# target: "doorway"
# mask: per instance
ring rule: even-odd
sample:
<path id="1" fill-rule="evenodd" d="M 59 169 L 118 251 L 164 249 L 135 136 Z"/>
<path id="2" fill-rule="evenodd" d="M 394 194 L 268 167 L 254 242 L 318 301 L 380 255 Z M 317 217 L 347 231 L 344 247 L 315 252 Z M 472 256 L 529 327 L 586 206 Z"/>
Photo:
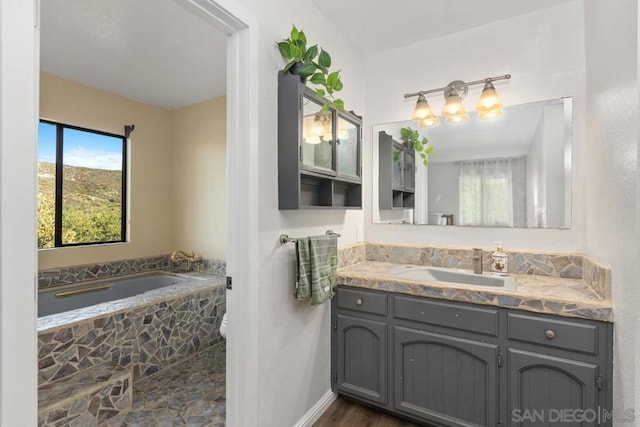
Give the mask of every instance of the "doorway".
<path id="1" fill-rule="evenodd" d="M 16 5 L 3 2 L 0 26 L 3 30 L 0 40 L 3 64 L 0 86 L 0 105 L 13 108 L 2 108 L 2 130 L 1 137 L 3 158 L 1 171 L 3 222 L 1 226 L 3 246 L 13 248 L 19 255 L 6 251 L 0 252 L 0 262 L 3 267 L 0 300 L 3 310 L 0 320 L 0 342 L 3 385 L 0 391 L 1 424 L 12 425 L 35 424 L 35 420 L 26 419 L 24 414 L 36 414 L 35 390 L 37 379 L 34 367 L 36 334 L 34 325 L 35 311 L 34 287 L 19 289 L 9 286 L 10 281 L 32 281 L 36 276 L 35 199 L 23 198 L 24 194 L 36 194 L 36 183 L 34 174 L 35 156 L 35 139 L 38 114 L 39 34 L 37 5 L 33 3 Z M 227 56 L 229 75 L 227 87 L 227 139 L 228 143 L 227 166 L 227 193 L 235 196 L 227 199 L 227 252 L 228 272 L 234 276 L 233 290 L 227 296 L 227 306 L 230 316 L 227 369 L 227 425 L 257 426 L 257 414 L 245 408 L 257 408 L 257 365 L 255 361 L 257 351 L 257 329 L 253 313 L 257 312 L 257 298 L 249 292 L 247 284 L 257 282 L 257 263 L 241 261 L 257 258 L 257 213 L 255 197 L 257 193 L 257 132 L 249 129 L 248 123 L 254 122 L 258 112 L 257 101 L 248 94 L 257 92 L 257 75 L 251 75 L 248 70 L 257 69 L 257 30 L 253 16 L 233 1 L 175 0 L 228 35 Z M 14 141 L 24 142 L 31 134 L 34 144 L 20 147 Z M 25 78 L 24 69 L 33 69 L 32 78 Z"/>

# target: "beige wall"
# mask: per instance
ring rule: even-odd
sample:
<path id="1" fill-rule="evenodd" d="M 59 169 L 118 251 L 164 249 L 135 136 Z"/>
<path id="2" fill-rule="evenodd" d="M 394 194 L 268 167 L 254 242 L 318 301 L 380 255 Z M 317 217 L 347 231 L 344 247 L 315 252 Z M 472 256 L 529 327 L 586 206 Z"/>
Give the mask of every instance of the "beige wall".
<path id="1" fill-rule="evenodd" d="M 171 111 L 171 163 L 172 167 L 171 230 L 171 245 L 173 249 L 192 251 L 207 258 L 225 259 L 226 232 L 225 228 L 226 156 L 226 97 L 222 96 L 196 104 Z"/>
<path id="2" fill-rule="evenodd" d="M 130 141 L 129 242 L 121 244 L 89 246 L 40 250 L 38 256 L 38 270 L 67 266 L 150 256 L 170 253 L 174 249 L 192 250 L 208 258 L 225 259 L 225 220 L 226 98 L 220 97 L 198 104 L 170 111 L 131 100 L 121 96 L 42 73 L 40 85 L 40 118 L 120 134 L 125 124 L 136 124 Z"/>

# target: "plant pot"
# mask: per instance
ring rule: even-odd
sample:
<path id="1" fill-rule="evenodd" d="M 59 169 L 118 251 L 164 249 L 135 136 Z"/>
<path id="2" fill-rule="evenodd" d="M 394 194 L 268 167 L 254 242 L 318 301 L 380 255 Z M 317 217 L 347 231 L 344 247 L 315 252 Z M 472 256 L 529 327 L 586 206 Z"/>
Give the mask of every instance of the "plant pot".
<path id="1" fill-rule="evenodd" d="M 289 70 L 290 73 L 299 77 L 302 84 L 306 83 L 306 77 L 303 77 L 298 74 L 298 71 L 299 69 L 302 65 L 302 63 L 298 62 L 299 63 L 295 63 Z"/>

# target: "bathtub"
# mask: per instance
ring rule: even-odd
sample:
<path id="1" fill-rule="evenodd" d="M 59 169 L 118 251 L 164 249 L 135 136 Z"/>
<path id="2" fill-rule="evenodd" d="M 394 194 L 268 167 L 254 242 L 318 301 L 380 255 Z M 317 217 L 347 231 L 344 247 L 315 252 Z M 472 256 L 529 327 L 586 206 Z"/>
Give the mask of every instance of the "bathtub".
<path id="1" fill-rule="evenodd" d="M 108 363 L 132 369 L 134 381 L 168 367 L 196 352 L 214 345 L 222 340 L 219 330 L 222 315 L 226 311 L 225 276 L 203 273 L 174 274 L 163 271 L 153 271 L 133 275 L 116 277 L 49 289 L 39 293 L 38 339 L 39 385 L 45 385 L 66 377 L 77 371 Z M 62 292 L 71 292 L 57 297 Z"/>
<path id="2" fill-rule="evenodd" d="M 92 306 L 102 303 L 121 299 L 145 293 L 145 292 L 169 286 L 188 282 L 188 278 L 161 271 L 153 271 L 151 272 L 116 278 L 86 282 L 84 284 L 44 291 L 39 293 L 38 302 L 38 317 L 47 316 L 81 308 Z"/>

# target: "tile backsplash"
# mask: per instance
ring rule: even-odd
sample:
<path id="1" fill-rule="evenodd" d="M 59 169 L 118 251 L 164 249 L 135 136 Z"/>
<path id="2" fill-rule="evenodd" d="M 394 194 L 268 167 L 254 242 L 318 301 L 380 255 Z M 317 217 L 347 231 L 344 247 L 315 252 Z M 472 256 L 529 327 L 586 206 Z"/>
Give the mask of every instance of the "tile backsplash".
<path id="1" fill-rule="evenodd" d="M 441 247 L 430 245 L 402 244 L 367 242 L 342 247 L 339 251 L 339 268 L 367 261 L 389 262 L 394 263 L 465 269 L 472 269 L 472 260 L 473 250 L 469 248 Z M 514 274 L 534 275 L 583 280 L 604 299 L 611 299 L 611 270 L 595 262 L 583 254 L 565 253 L 549 253 L 526 251 L 513 251 L 505 250 L 509 257 L 509 263 L 508 272 Z M 483 250 L 483 267 L 485 271 L 490 271 L 490 261 L 492 250 Z"/>

